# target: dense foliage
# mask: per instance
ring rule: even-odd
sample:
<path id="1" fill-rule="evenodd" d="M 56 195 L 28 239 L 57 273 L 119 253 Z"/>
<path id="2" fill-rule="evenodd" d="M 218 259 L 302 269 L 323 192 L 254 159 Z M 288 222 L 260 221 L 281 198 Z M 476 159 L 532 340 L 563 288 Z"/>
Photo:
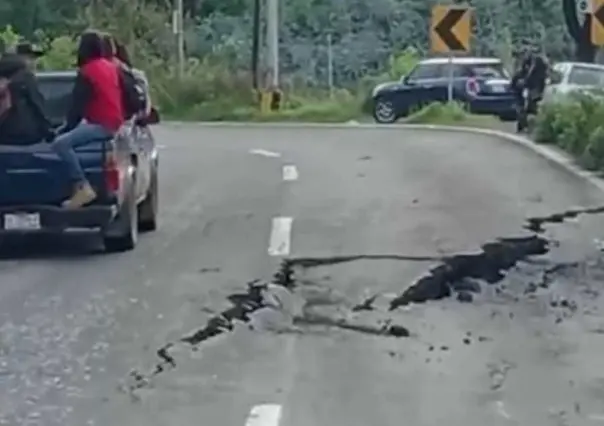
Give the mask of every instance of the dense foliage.
<path id="1" fill-rule="evenodd" d="M 286 75 L 295 75 L 307 83 L 314 82 L 327 83 L 327 35 L 332 34 L 335 81 L 341 86 L 356 80 L 359 76 L 382 68 L 391 54 L 412 45 L 423 53 L 427 48 L 430 8 L 437 0 L 282 0 L 281 5 L 282 64 Z M 105 25 L 108 15 L 123 22 L 120 31 L 142 22 L 140 10 L 162 9 L 161 34 L 154 34 L 154 42 L 163 41 L 164 49 L 172 43 L 169 30 L 165 28 L 171 21 L 165 0 L 26 0 L 0 0 L 0 28 L 11 23 L 17 32 L 31 38 L 41 31 L 52 37 L 81 28 L 87 24 Z M 475 27 L 473 45 L 475 53 L 488 55 L 509 56 L 511 47 L 522 39 L 541 40 L 551 56 L 560 58 L 569 55 L 571 48 L 563 18 L 561 0 L 469 0 L 469 4 L 475 8 Z M 188 51 L 192 55 L 221 53 L 230 65 L 246 69 L 250 65 L 252 0 L 184 0 L 188 18 L 187 31 Z M 136 36 L 144 35 L 135 27 Z"/>
<path id="2" fill-rule="evenodd" d="M 594 170 L 604 170 L 604 92 L 596 91 L 577 93 L 559 98 L 544 105 L 536 119 L 535 136 L 537 142 L 557 145 L 577 157 L 584 167 Z"/>
<path id="3" fill-rule="evenodd" d="M 112 32 L 129 45 L 137 66 L 146 70 L 151 78 L 154 100 L 168 114 L 190 119 L 257 119 L 257 100 L 251 90 L 252 0 L 184 0 L 186 12 L 186 47 L 188 59 L 185 76 L 180 79 L 176 73 L 175 42 L 171 29 L 171 1 L 160 0 L 0 0 L 0 28 L 8 28 L 1 36 L 9 43 L 20 35 L 51 47 L 51 53 L 40 62 L 43 68 L 67 68 L 73 65 L 74 37 L 83 29 L 90 26 Z M 307 119 L 338 120 L 352 118 L 369 105 L 363 103 L 370 88 L 377 82 L 399 78 L 428 50 L 428 27 L 431 6 L 448 0 L 282 0 L 280 25 L 282 80 L 288 112 L 281 115 L 286 119 L 295 119 L 298 115 Z M 498 56 L 510 64 L 513 47 L 525 39 L 541 42 L 552 58 L 569 57 L 572 47 L 563 19 L 561 0 L 469 0 L 475 10 L 473 48 L 475 54 Z M 327 92 L 328 34 L 331 39 L 335 92 Z M 326 114 L 326 109 L 331 109 L 334 114 Z"/>

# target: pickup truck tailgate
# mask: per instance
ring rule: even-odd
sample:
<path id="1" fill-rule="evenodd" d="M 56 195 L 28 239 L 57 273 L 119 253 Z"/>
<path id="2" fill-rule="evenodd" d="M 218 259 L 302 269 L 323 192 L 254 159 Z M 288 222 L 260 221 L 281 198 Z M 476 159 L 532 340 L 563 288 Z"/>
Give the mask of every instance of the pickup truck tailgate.
<path id="1" fill-rule="evenodd" d="M 47 143 L 41 143 L 31 146 L 0 146 L 0 206 L 51 205 L 59 206 L 64 199 L 68 198 L 72 189 L 64 163 L 60 160 Z M 108 141 L 99 141 L 75 150 L 88 179 L 99 195 L 104 193 L 104 152 Z"/>

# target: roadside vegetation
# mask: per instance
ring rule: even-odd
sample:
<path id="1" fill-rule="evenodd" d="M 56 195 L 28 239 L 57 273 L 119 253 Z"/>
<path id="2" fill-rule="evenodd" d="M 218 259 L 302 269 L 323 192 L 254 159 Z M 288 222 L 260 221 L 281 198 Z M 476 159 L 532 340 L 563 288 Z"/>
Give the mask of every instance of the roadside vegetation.
<path id="1" fill-rule="evenodd" d="M 261 122 L 278 121 L 345 122 L 352 120 L 370 120 L 372 105 L 370 94 L 373 87 L 379 83 L 397 80 L 411 70 L 420 59 L 419 53 L 412 47 L 390 57 L 384 72 L 365 76 L 359 80 L 354 88 L 348 89 L 341 88 L 330 90 L 324 90 L 303 85 L 293 85 L 285 88 L 281 109 L 264 113 L 260 112 L 258 94 L 251 90 L 250 76 L 246 74 L 236 75 L 216 57 L 208 56 L 203 59 L 189 58 L 183 78 L 179 77 L 174 66 L 162 61 L 157 57 L 143 55 L 135 48 L 138 65 L 150 75 L 153 99 L 166 117 L 182 120 L 201 121 L 256 121 Z M 432 104 L 402 120 L 407 123 L 435 123 L 453 125 L 487 126 L 497 119 L 467 114 L 459 104 L 446 105 Z M 73 68 L 76 39 L 72 36 L 60 36 L 53 39 L 41 38 L 47 53 L 39 62 L 40 70 L 57 70 Z M 22 37 L 8 25 L 0 34 L 0 38 L 8 45 L 15 43 Z"/>
<path id="2" fill-rule="evenodd" d="M 261 114 L 259 108 L 259 94 L 252 90 L 250 72 L 237 73 L 218 55 L 207 55 L 203 58 L 188 58 L 182 79 L 178 74 L 174 61 L 143 53 L 150 50 L 139 39 L 130 44 L 136 65 L 145 70 L 150 78 L 153 101 L 158 105 L 164 116 L 175 119 L 197 121 L 279 121 L 344 122 L 370 115 L 372 106 L 369 94 L 376 84 L 398 79 L 411 70 L 420 59 L 419 53 L 411 48 L 390 56 L 384 72 L 368 75 L 360 79 L 354 87 L 328 90 L 293 81 L 283 88 L 283 98 L 280 110 Z M 38 63 L 41 70 L 73 69 L 76 42 L 73 35 L 41 40 L 48 52 Z M 9 25 L 0 34 L 7 46 L 21 38 Z"/>
<path id="3" fill-rule="evenodd" d="M 590 170 L 604 171 L 604 92 L 595 91 L 577 93 L 557 98 L 543 105 L 535 120 L 534 133 L 535 140 L 539 143 L 556 145 L 576 157 L 581 165 Z"/>
<path id="4" fill-rule="evenodd" d="M 0 27 L 2 39 L 9 45 L 22 37 L 46 46 L 50 51 L 40 64 L 42 69 L 64 69 L 73 67 L 75 36 L 88 26 L 112 32 L 129 47 L 137 67 L 144 69 L 150 77 L 153 99 L 165 117 L 186 120 L 318 121 L 341 122 L 352 120 L 370 120 L 371 103 L 368 94 L 377 83 L 401 79 L 426 53 L 428 38 L 426 22 L 430 14 L 429 5 L 422 0 L 371 1 L 365 0 L 350 3 L 325 0 L 310 3 L 299 0 L 287 0 L 282 3 L 282 70 L 284 98 L 281 111 L 261 114 L 258 107 L 258 94 L 252 91 L 251 60 L 251 0 L 185 0 L 185 36 L 187 59 L 183 78 L 177 74 L 175 40 L 171 27 L 171 2 L 152 0 L 105 0 L 101 1 L 49 0 L 0 0 Z M 481 21 L 473 45 L 476 54 L 509 58 L 511 47 L 516 39 L 527 37 L 525 24 L 516 7 L 504 7 L 501 0 L 476 0 L 477 16 Z M 563 54 L 570 49 L 567 41 L 559 37 L 563 25 L 562 13 L 540 15 L 540 11 L 530 6 L 537 30 L 528 38 L 549 38 L 553 55 Z M 440 120 L 460 122 L 459 115 L 447 113 L 456 107 L 431 107 L 427 112 L 408 120 Z M 332 66 L 334 87 L 328 88 L 328 34 L 333 59 Z M 501 18 L 501 23 L 485 19 L 494 14 Z M 265 77 L 260 69 L 260 85 Z"/>

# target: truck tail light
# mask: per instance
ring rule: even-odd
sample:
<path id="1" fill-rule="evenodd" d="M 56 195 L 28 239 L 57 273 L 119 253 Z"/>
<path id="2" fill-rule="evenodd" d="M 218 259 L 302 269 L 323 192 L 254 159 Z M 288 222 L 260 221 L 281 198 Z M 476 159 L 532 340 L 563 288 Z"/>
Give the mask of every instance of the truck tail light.
<path id="1" fill-rule="evenodd" d="M 105 168 L 105 185 L 108 192 L 112 193 L 117 192 L 120 188 L 120 177 L 119 166 L 117 162 L 115 154 L 112 152 L 107 153 Z"/>

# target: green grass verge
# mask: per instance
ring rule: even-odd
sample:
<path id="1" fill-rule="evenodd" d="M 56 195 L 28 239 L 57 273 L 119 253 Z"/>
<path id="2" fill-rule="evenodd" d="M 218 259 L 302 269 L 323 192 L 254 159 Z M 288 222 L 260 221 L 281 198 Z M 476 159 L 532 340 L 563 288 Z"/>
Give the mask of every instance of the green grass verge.
<path id="1" fill-rule="evenodd" d="M 186 110 L 169 111 L 165 114 L 167 118 L 171 118 L 188 121 L 239 121 L 262 122 L 330 122 L 335 123 L 358 119 L 363 116 L 358 102 L 354 99 L 342 101 L 337 99 L 329 100 L 307 100 L 297 99 L 287 101 L 281 110 L 262 113 L 256 105 L 234 105 L 226 101 L 215 101 L 198 104 Z"/>
<path id="2" fill-rule="evenodd" d="M 407 124 L 435 124 L 457 126 L 487 128 L 501 128 L 501 122 L 496 116 L 470 114 L 458 103 L 445 104 L 439 103 L 433 103 L 418 111 L 413 113 L 400 122 Z"/>
<path id="3" fill-rule="evenodd" d="M 186 110 L 170 111 L 165 113 L 166 118 L 191 121 L 292 122 L 342 123 L 354 120 L 360 122 L 373 122 L 372 117 L 362 112 L 362 102 L 352 98 L 336 99 L 321 100 L 289 99 L 281 110 L 262 113 L 257 106 L 249 105 L 245 106 L 234 105 L 227 100 L 223 101 L 216 100 L 211 102 L 198 104 Z M 476 115 L 467 113 L 459 103 L 447 104 L 433 103 L 401 120 L 402 124 L 433 124 L 487 128 L 502 128 L 500 120 L 495 116 Z"/>

